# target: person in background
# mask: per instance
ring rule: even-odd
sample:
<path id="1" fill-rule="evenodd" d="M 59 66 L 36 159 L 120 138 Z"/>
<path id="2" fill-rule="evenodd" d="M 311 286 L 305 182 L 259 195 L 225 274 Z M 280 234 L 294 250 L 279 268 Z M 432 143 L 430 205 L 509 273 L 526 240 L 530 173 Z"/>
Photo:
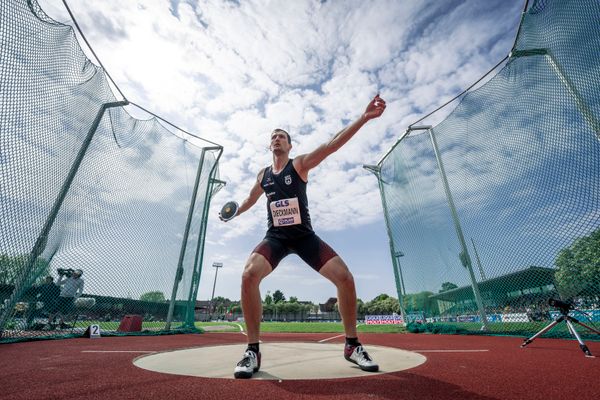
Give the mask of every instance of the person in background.
<path id="1" fill-rule="evenodd" d="M 49 315 L 49 321 L 54 320 L 54 318 L 59 317 L 60 325 L 61 329 L 66 327 L 64 321 L 66 316 L 70 315 L 74 307 L 75 300 L 83 294 L 84 286 L 84 281 L 82 277 L 83 272 L 81 269 L 77 269 L 72 272 L 73 273 L 65 272 L 69 270 L 59 270 L 60 276 L 56 284 L 60 289 L 60 293 L 57 300 L 55 313 Z"/>

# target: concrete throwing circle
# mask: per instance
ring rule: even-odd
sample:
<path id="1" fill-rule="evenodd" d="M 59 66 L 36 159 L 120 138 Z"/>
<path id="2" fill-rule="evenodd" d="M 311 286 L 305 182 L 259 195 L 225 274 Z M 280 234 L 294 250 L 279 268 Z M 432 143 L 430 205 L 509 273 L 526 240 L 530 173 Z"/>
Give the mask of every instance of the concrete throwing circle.
<path id="1" fill-rule="evenodd" d="M 262 364 L 260 370 L 254 374 L 252 379 L 274 380 L 316 379 L 327 379 L 368 376 L 405 370 L 415 367 L 425 362 L 427 358 L 420 354 L 389 347 L 365 345 L 366 350 L 379 365 L 380 370 L 376 373 L 362 371 L 358 366 L 345 360 L 343 356 L 343 344 L 292 342 L 277 342 L 275 343 L 261 343 Z M 140 368 L 157 372 L 180 375 L 214 378 L 233 378 L 233 372 L 237 362 L 241 359 L 246 345 L 236 344 L 185 349 L 151 354 L 134 359 L 134 365 Z"/>

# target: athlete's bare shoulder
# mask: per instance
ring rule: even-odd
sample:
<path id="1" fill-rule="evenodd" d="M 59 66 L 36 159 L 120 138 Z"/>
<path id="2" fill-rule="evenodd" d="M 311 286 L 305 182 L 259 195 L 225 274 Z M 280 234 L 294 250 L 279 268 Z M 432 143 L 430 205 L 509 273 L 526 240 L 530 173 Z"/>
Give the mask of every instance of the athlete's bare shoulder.
<path id="1" fill-rule="evenodd" d="M 260 183 L 262 181 L 265 171 L 268 168 L 266 167 L 265 167 L 261 169 L 257 175 L 257 182 Z"/>
<path id="2" fill-rule="evenodd" d="M 292 162 L 292 165 L 296 172 L 304 182 L 308 182 L 308 170 L 303 169 L 302 166 L 303 157 L 307 156 L 304 154 L 295 157 Z"/>

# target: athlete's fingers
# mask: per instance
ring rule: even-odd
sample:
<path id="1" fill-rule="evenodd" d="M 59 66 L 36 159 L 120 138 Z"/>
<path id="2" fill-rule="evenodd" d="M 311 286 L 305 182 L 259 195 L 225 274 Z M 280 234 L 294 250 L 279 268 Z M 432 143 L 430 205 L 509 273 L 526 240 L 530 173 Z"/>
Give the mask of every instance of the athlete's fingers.
<path id="1" fill-rule="evenodd" d="M 380 97 L 378 93 L 373 99 L 371 103 L 376 107 L 385 107 L 386 103 L 385 100 Z"/>
<path id="2" fill-rule="evenodd" d="M 233 201 L 229 201 L 224 205 L 219 213 L 219 217 L 222 221 L 226 222 L 234 218 L 237 214 L 239 210 L 239 206 L 237 202 Z"/>

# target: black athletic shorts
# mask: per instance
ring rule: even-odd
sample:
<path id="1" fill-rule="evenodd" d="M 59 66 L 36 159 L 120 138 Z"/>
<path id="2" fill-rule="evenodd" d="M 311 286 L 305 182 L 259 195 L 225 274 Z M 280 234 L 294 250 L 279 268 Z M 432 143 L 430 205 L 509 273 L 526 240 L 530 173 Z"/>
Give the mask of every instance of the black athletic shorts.
<path id="1" fill-rule="evenodd" d="M 295 253 L 315 270 L 319 271 L 326 262 L 338 254 L 314 233 L 298 238 L 288 239 L 278 238 L 267 235 L 263 240 L 253 251 L 264 256 L 270 264 L 274 270 L 282 259 L 291 253 Z"/>

